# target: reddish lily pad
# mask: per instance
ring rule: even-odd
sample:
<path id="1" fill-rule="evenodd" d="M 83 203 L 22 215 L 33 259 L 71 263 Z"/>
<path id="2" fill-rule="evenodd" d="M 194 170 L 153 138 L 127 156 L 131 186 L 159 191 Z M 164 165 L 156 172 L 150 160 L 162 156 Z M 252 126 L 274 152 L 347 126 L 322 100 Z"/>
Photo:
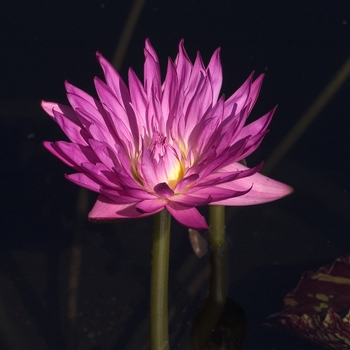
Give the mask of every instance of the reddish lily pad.
<path id="1" fill-rule="evenodd" d="M 284 301 L 284 307 L 282 311 L 269 317 L 268 324 L 271 326 L 276 326 L 284 328 L 301 337 L 312 341 L 331 349 L 350 349 L 350 254 L 337 259 L 330 265 L 321 268 L 316 272 L 305 272 L 296 288 L 285 296 Z"/>

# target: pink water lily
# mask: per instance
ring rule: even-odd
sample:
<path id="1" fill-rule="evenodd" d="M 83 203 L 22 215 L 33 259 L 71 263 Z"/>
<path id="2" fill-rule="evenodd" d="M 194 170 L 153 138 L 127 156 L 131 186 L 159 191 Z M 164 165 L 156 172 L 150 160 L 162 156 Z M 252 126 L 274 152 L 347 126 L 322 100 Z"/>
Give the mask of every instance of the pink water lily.
<path id="1" fill-rule="evenodd" d="M 42 107 L 59 125 L 71 141 L 43 142 L 47 149 L 77 172 L 66 176 L 70 181 L 100 194 L 89 216 L 90 220 L 108 220 L 122 218 L 134 218 L 152 215 L 166 208 L 174 218 L 184 225 L 193 229 L 208 229 L 207 223 L 195 207 L 209 204 L 220 205 L 249 205 L 273 201 L 291 193 L 292 189 L 286 185 L 259 174 L 262 164 L 250 169 L 237 162 L 253 152 L 262 141 L 275 109 L 248 125 L 244 125 L 257 99 L 263 78 L 261 74 L 255 81 L 252 74 L 236 92 L 226 100 L 224 96 L 219 97 L 222 81 L 222 68 L 217 48 L 206 68 L 203 63 L 199 52 L 193 64 L 188 57 L 182 40 L 179 45 L 179 52 L 175 62 L 169 59 L 165 78 L 162 85 L 158 57 L 149 40 L 145 42 L 144 82 L 140 81 L 131 68 L 128 73 L 128 88 L 111 64 L 98 52 L 97 57 L 103 69 L 106 83 L 98 78 L 94 79 L 99 101 L 78 88 L 66 82 L 67 97 L 71 106 L 42 101 Z"/>

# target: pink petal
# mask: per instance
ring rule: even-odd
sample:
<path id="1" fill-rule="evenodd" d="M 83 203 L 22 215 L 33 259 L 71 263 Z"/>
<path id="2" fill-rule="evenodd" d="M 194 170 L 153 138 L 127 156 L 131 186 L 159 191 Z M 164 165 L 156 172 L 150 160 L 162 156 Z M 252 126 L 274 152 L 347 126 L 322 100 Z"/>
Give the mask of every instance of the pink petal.
<path id="1" fill-rule="evenodd" d="M 149 150 L 143 144 L 142 151 L 141 162 L 141 166 L 139 170 L 143 180 L 145 188 L 148 189 L 153 190 L 154 186 L 158 184 L 158 180 L 157 173 L 154 168 L 152 159 Z"/>
<path id="2" fill-rule="evenodd" d="M 175 61 L 176 70 L 178 76 L 179 86 L 183 88 L 187 87 L 191 72 L 192 68 L 192 64 L 188 56 L 184 47 L 184 40 L 182 39 L 179 44 L 179 52 L 177 57 Z"/>
<path id="3" fill-rule="evenodd" d="M 190 184 L 195 184 L 195 182 L 199 177 L 199 175 L 195 173 L 185 177 L 179 181 L 179 182 L 176 186 L 174 190 L 177 193 L 182 192 L 186 187 L 192 185 Z"/>
<path id="4" fill-rule="evenodd" d="M 44 147 L 66 164 L 72 167 L 77 170 L 81 170 L 80 164 L 83 162 L 91 162 L 95 163 L 98 159 L 94 153 L 93 153 L 89 147 L 84 146 L 63 141 L 54 142 L 50 142 L 44 141 L 43 143 Z"/>
<path id="5" fill-rule="evenodd" d="M 211 203 L 213 205 L 243 206 L 259 204 L 269 202 L 279 199 L 292 193 L 294 191 L 290 186 L 267 177 L 259 173 L 252 175 L 252 176 L 240 179 L 217 186 L 222 189 L 241 191 L 246 190 L 252 186 L 251 190 L 246 194 L 242 196 L 227 199 Z M 247 168 L 239 163 L 235 163 L 225 168 L 226 171 L 246 170 Z"/>
<path id="6" fill-rule="evenodd" d="M 83 101 L 84 106 L 85 105 L 87 104 L 92 106 L 96 109 L 99 109 L 100 103 L 90 95 L 84 91 L 77 87 L 71 84 L 67 81 L 65 81 L 65 86 L 67 93 L 68 98 L 71 95 L 79 96 L 79 101 Z M 73 108 L 74 110 L 75 106 L 71 104 Z M 80 106 L 78 103 L 78 107 L 83 107 L 81 106 Z"/>
<path id="7" fill-rule="evenodd" d="M 61 104 L 55 103 L 53 102 L 41 101 L 41 106 L 47 114 L 49 114 L 55 121 L 53 110 L 57 111 L 64 115 L 71 120 L 76 123 L 79 123 L 79 119 L 77 118 L 75 113 L 72 107 Z"/>
<path id="8" fill-rule="evenodd" d="M 231 112 L 234 105 L 235 103 L 237 106 L 237 113 L 239 113 L 247 103 L 250 93 L 254 72 L 253 72 L 238 90 L 225 101 L 225 116 L 229 115 Z"/>
<path id="9" fill-rule="evenodd" d="M 118 204 L 113 201 L 104 195 L 100 195 L 91 211 L 90 211 L 88 216 L 91 221 L 105 221 L 124 218 L 137 218 L 144 217 L 154 214 L 152 213 L 142 213 L 135 208 L 136 203 L 130 204 Z"/>
<path id="10" fill-rule="evenodd" d="M 86 174 L 90 174 L 91 178 L 95 179 L 99 183 L 103 186 L 109 188 L 114 188 L 119 187 L 119 182 L 117 177 L 116 174 L 109 170 L 104 164 L 100 163 L 94 164 L 87 162 L 81 164 L 81 166 L 83 170 Z"/>
<path id="11" fill-rule="evenodd" d="M 239 135 L 240 137 L 244 137 L 250 135 L 255 135 L 264 131 L 265 131 L 270 123 L 273 116 L 275 112 L 277 107 L 275 107 L 269 112 L 255 121 L 243 127 Z"/>
<path id="12" fill-rule="evenodd" d="M 140 201 L 140 202 L 136 204 L 135 208 L 142 213 L 145 213 L 154 214 L 164 209 L 164 208 L 166 204 L 166 200 L 159 198 L 155 198 L 157 199 L 146 200 Z"/>
<path id="13" fill-rule="evenodd" d="M 163 86 L 163 90 L 161 103 L 163 115 L 165 116 L 169 116 L 172 121 L 174 116 L 173 111 L 173 107 L 175 103 L 177 97 L 178 91 L 178 81 L 175 67 L 172 61 L 169 58 L 168 63 L 167 72 Z M 171 123 L 167 126 L 171 129 Z"/>
<path id="14" fill-rule="evenodd" d="M 107 85 L 110 87 L 120 104 L 126 105 L 130 102 L 130 98 L 128 89 L 124 82 L 118 73 L 110 63 L 103 57 L 101 53 L 97 52 L 96 55 L 99 62 L 103 70 Z"/>
<path id="15" fill-rule="evenodd" d="M 99 141 L 93 139 L 89 139 L 89 143 L 91 147 L 91 148 L 102 163 L 106 165 L 109 169 L 113 169 L 115 166 L 119 164 L 119 162 L 117 156 L 115 152 L 107 143 Z"/>
<path id="16" fill-rule="evenodd" d="M 188 208 L 172 202 L 169 202 L 166 207 L 172 216 L 183 225 L 189 228 L 200 230 L 205 230 L 209 229 L 209 228 L 204 217 L 200 214 L 196 208 Z"/>
<path id="17" fill-rule="evenodd" d="M 102 187 L 99 192 L 100 192 L 100 194 L 105 196 L 109 198 L 112 202 L 120 204 L 126 204 L 130 205 L 136 203 L 134 202 L 140 199 L 132 197 L 122 189 L 116 189 L 106 188 Z"/>
<path id="18" fill-rule="evenodd" d="M 138 129 L 134 113 L 132 109 L 129 105 L 130 101 L 127 101 L 126 107 L 123 101 L 119 101 L 110 88 L 98 78 L 95 78 L 95 87 L 100 99 L 103 104 L 105 109 L 109 112 L 114 114 L 118 118 L 110 118 L 110 124 L 113 125 L 113 130 L 118 133 L 120 122 L 126 126 L 125 130 L 122 135 L 132 142 L 138 142 Z"/>
<path id="19" fill-rule="evenodd" d="M 79 166 L 73 161 L 72 161 L 71 157 L 66 156 L 66 154 L 60 150 L 55 142 L 52 142 L 44 141 L 43 144 L 44 147 L 55 156 L 58 158 L 67 165 L 77 170 L 80 170 L 80 166 Z"/>
<path id="20" fill-rule="evenodd" d="M 212 190 L 208 188 L 208 189 L 201 191 L 192 191 L 189 193 L 178 194 L 173 198 L 171 198 L 171 202 L 175 203 L 188 208 L 207 205 L 212 202 L 211 191 Z"/>
<path id="21" fill-rule="evenodd" d="M 264 74 L 262 74 L 258 76 L 253 82 L 250 89 L 250 94 L 249 96 L 251 101 L 250 102 L 250 111 L 251 111 L 255 104 L 260 92 L 261 87 L 263 82 L 264 76 Z"/>
<path id="22" fill-rule="evenodd" d="M 70 174 L 65 176 L 67 179 L 76 184 L 87 189 L 91 190 L 95 192 L 99 192 L 100 191 L 101 185 L 97 183 L 90 177 L 83 173 L 77 173 L 73 174 Z"/>
<path id="23" fill-rule="evenodd" d="M 137 77 L 134 71 L 130 68 L 128 73 L 128 77 L 130 90 L 131 104 L 134 108 L 137 119 L 140 134 L 143 131 L 142 126 L 146 125 L 146 110 L 148 103 L 146 94 L 140 81 Z"/>
<path id="24" fill-rule="evenodd" d="M 160 197 L 164 198 L 168 198 L 173 196 L 174 195 L 174 191 L 170 189 L 168 185 L 165 183 L 158 183 L 154 188 L 155 193 Z"/>
<path id="25" fill-rule="evenodd" d="M 91 137 L 89 133 L 85 130 L 80 122 L 76 116 L 77 122 L 77 123 L 73 122 L 71 118 L 67 118 L 66 115 L 64 115 L 53 109 L 53 113 L 56 121 L 61 128 L 70 140 L 74 143 L 83 144 L 81 145 L 86 145 L 88 144 L 87 140 Z M 73 112 L 75 116 L 75 112 L 73 111 Z"/>
<path id="26" fill-rule="evenodd" d="M 212 86 L 213 94 L 212 98 L 214 102 L 217 101 L 220 91 L 222 84 L 222 67 L 220 59 L 220 48 L 218 48 L 214 53 L 212 56 L 208 66 L 207 69 L 209 71 L 210 79 Z"/>
<path id="27" fill-rule="evenodd" d="M 148 38 L 146 40 L 144 52 L 145 56 L 144 71 L 144 82 L 145 90 L 149 98 L 151 97 L 153 88 L 155 89 L 159 101 L 160 100 L 161 84 L 160 73 L 160 69 L 157 55 Z"/>
<path id="28" fill-rule="evenodd" d="M 127 186 L 123 181 L 122 186 L 122 187 L 126 194 L 132 197 L 136 200 L 149 200 L 154 199 L 157 197 L 152 193 L 147 192 L 144 188 L 140 187 L 139 188 L 135 187 Z M 136 186 L 137 186 L 136 182 L 135 185 Z"/>

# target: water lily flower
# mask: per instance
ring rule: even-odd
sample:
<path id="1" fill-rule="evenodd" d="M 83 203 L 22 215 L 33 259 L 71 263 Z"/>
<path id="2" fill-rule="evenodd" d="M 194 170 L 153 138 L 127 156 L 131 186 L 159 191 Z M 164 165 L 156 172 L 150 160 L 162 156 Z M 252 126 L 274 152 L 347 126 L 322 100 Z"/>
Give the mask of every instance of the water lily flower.
<path id="1" fill-rule="evenodd" d="M 252 74 L 232 96 L 225 100 L 224 96 L 219 97 L 222 81 L 222 68 L 217 48 L 206 68 L 198 52 L 194 63 L 189 59 L 182 40 L 179 45 L 179 52 L 174 62 L 169 58 L 165 79 L 161 82 L 160 66 L 156 52 L 147 38 L 145 45 L 144 79 L 142 83 L 131 68 L 128 73 L 128 87 L 108 61 L 98 52 L 97 58 L 103 70 L 106 82 L 98 78 L 94 80 L 98 100 L 66 81 L 65 85 L 70 106 L 49 102 L 42 102 L 42 107 L 60 126 L 71 142 L 43 142 L 47 149 L 77 172 L 66 176 L 70 181 L 100 194 L 88 217 L 92 220 L 111 220 L 121 218 L 135 218 L 149 216 L 166 208 L 177 221 L 192 229 L 208 229 L 208 224 L 195 207 L 206 205 L 249 205 L 273 201 L 291 193 L 292 189 L 288 186 L 259 174 L 262 164 L 250 169 L 238 163 L 258 147 L 266 133 L 275 109 L 250 124 L 245 123 L 257 99 L 263 78 L 261 74 L 255 81 Z"/>

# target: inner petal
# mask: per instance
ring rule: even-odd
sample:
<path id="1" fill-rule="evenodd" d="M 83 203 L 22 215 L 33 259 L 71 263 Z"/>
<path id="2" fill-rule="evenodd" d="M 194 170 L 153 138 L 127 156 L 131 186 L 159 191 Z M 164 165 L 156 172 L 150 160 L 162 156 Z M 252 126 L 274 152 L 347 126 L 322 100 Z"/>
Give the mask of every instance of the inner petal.
<path id="1" fill-rule="evenodd" d="M 166 136 L 158 131 L 154 131 L 151 142 L 149 147 L 150 153 L 154 160 L 155 170 L 156 171 L 159 183 L 166 182 L 171 189 L 174 189 L 178 182 L 183 178 L 184 174 L 184 167 L 181 150 L 178 152 L 176 152 L 175 148 L 167 142 Z"/>

